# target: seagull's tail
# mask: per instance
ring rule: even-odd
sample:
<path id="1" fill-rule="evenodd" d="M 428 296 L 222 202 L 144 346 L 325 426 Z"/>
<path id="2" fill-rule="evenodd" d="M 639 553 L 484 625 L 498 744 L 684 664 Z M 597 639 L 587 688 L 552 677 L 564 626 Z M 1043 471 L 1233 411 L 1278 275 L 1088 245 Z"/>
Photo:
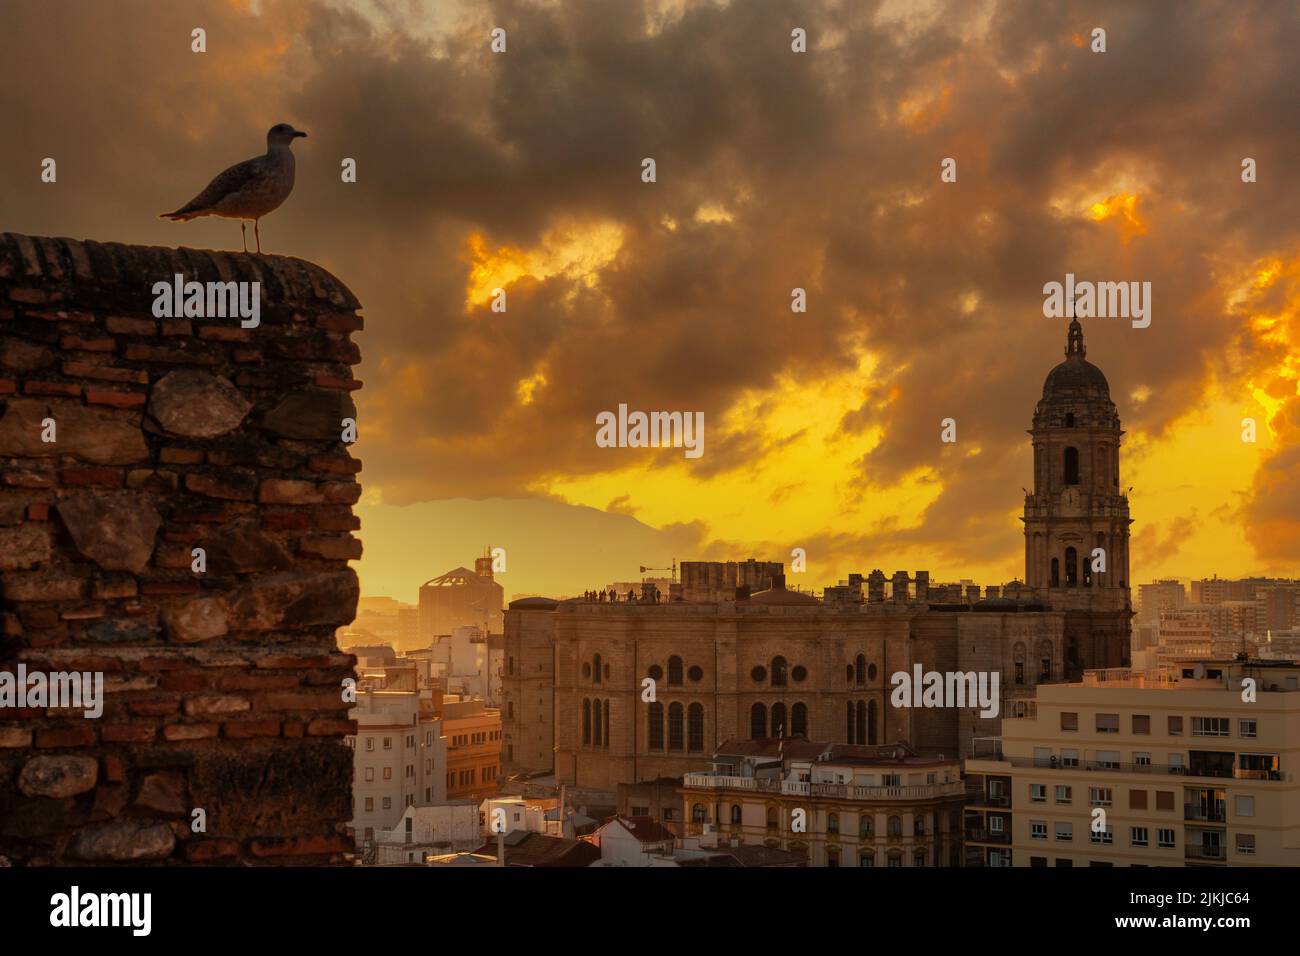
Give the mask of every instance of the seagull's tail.
<path id="1" fill-rule="evenodd" d="M 175 221 L 188 221 L 203 215 L 205 211 L 188 204 L 172 212 L 160 214 L 159 218 Z"/>

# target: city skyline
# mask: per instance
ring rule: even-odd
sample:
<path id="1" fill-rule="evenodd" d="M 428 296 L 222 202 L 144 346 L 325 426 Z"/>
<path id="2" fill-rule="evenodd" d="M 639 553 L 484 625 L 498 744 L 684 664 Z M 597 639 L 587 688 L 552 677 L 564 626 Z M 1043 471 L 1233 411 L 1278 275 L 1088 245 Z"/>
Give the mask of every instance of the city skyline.
<path id="1" fill-rule="evenodd" d="M 1300 554 L 1294 344 L 1300 276 L 1295 194 L 1285 180 L 1297 146 L 1284 125 L 1297 24 L 1232 4 L 1144 5 L 907 4 L 782 6 L 618 4 L 593 17 L 582 7 L 231 2 L 117 12 L 11 3 L 1 47 L 15 79 L 1 94 L 18 134 L 0 164 L 6 229 L 138 242 L 231 246 L 231 225 L 208 220 L 177 227 L 134 213 L 191 188 L 195 171 L 244 157 L 282 117 L 303 128 L 295 197 L 262 225 L 267 249 L 313 260 L 343 276 L 367 307 L 355 452 L 364 462 L 362 591 L 400 596 L 490 545 L 507 549 L 506 593 L 572 593 L 676 560 L 783 559 L 803 547 L 809 571 L 790 582 L 820 589 L 855 570 L 925 568 L 938 580 L 1010 581 L 1021 565 L 1015 489 L 1030 482 L 1027 409 L 1062 340 L 1064 321 L 1043 317 L 1043 286 L 1070 273 L 1091 281 L 1151 282 L 1150 327 L 1108 318 L 1083 321 L 1092 353 L 1107 372 L 1125 424 L 1125 487 L 1133 485 L 1132 564 L 1139 580 L 1200 575 L 1294 574 Z M 702 412 L 709 439 L 699 460 L 670 449 L 599 448 L 596 415 L 620 405 Z M 488 51 L 493 15 L 508 23 L 509 53 Z M 213 38 L 206 59 L 188 49 L 194 20 Z M 791 53 L 792 22 L 808 35 L 808 54 Z M 40 161 L 59 158 L 58 182 L 41 182 Z M 1097 22 L 1110 32 L 1105 54 L 1089 49 Z M 340 161 L 357 160 L 357 182 L 340 181 Z M 940 442 L 943 419 L 956 419 L 956 444 Z M 38 66 L 55 58 L 73 65 L 51 78 Z M 641 181 L 643 158 L 658 160 L 656 182 Z M 806 313 L 790 312 L 794 288 L 806 290 Z M 1241 441 L 1243 418 L 1256 420 L 1257 442 Z M 128 24 L 111 56 L 101 37 Z M 1241 181 L 1245 157 L 1258 163 L 1257 182 Z M 399 92 L 381 79 L 396 70 L 408 79 Z M 944 159 L 956 159 L 954 183 L 940 179 Z M 492 311 L 495 288 L 507 293 L 507 312 Z M 204 108 L 176 111 L 200 88 Z M 1205 84 L 1217 72 L 1238 78 L 1231 86 Z"/>

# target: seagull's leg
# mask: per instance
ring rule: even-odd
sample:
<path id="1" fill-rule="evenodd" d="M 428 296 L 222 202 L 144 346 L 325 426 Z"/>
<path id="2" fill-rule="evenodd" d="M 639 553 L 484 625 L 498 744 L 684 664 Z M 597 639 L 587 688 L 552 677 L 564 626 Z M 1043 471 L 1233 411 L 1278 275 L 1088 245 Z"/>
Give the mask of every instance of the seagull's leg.
<path id="1" fill-rule="evenodd" d="M 257 249 L 257 253 L 261 255 L 260 242 L 260 220 L 255 219 L 255 233 Z"/>
<path id="2" fill-rule="evenodd" d="M 243 249 L 244 253 L 247 253 L 246 232 L 246 222 L 241 219 L 241 236 L 243 240 Z"/>

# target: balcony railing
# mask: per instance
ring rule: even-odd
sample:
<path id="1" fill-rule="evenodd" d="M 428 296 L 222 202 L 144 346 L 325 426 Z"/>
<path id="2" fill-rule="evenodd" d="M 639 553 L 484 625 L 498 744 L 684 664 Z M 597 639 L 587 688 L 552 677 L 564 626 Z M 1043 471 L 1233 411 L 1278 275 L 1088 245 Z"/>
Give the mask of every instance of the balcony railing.
<path id="1" fill-rule="evenodd" d="M 960 780 L 941 783 L 901 786 L 862 786 L 839 784 L 811 783 L 804 781 L 732 776 L 698 772 L 684 774 L 684 787 L 688 789 L 700 789 L 717 790 L 728 789 L 778 793 L 789 796 L 819 796 L 831 799 L 865 801 L 914 800 L 958 796 L 963 793 L 964 785 Z"/>
<path id="2" fill-rule="evenodd" d="M 1226 861 L 1226 847 L 1222 845 L 1208 845 L 1189 842 L 1185 844 L 1185 859 L 1190 859 L 1220 861 Z"/>
<path id="3" fill-rule="evenodd" d="M 1007 830 L 996 832 L 979 828 L 966 828 L 965 833 L 965 840 L 969 843 L 988 843 L 1009 845 L 1011 841 L 1011 835 Z"/>
<path id="4" fill-rule="evenodd" d="M 1226 823 L 1226 805 L 1220 805 L 1208 810 L 1198 805 L 1184 804 L 1184 821 L 1199 821 L 1219 823 Z"/>
<path id="5" fill-rule="evenodd" d="M 981 790 L 969 788 L 966 792 L 966 804 L 974 806 L 983 806 L 1007 808 L 1011 806 L 1011 794 L 987 795 Z"/>
<path id="6" fill-rule="evenodd" d="M 1200 765 L 1171 765 L 1144 763 L 1106 762 L 1094 760 L 1082 760 L 1068 765 L 1059 760 L 1053 762 L 1049 759 L 1030 757 L 1005 757 L 1004 761 L 1010 763 L 1013 767 L 1049 770 L 1080 770 L 1106 772 L 1141 773 L 1156 775 L 1172 775 L 1213 779 L 1239 779 L 1283 781 L 1287 778 L 1280 770 L 1262 770 L 1212 767 Z"/>

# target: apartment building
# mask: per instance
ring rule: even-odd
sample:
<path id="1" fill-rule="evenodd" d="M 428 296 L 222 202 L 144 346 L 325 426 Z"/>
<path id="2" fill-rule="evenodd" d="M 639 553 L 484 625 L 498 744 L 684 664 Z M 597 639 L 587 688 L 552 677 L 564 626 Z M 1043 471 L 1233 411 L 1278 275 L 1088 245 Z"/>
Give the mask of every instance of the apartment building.
<path id="1" fill-rule="evenodd" d="M 481 698 L 461 700 L 448 696 L 443 698 L 441 706 L 442 726 L 447 742 L 447 753 L 445 786 L 447 799 L 481 801 L 498 793 L 502 739 L 501 711 L 487 707 Z"/>
<path id="2" fill-rule="evenodd" d="M 859 866 L 924 867 L 960 865 L 960 831 L 963 794 L 959 760 L 954 756 L 918 754 L 905 744 L 875 745 L 828 744 L 797 738 L 726 741 L 713 757 L 711 770 L 685 773 L 682 788 L 685 836 L 716 838 L 717 846 L 764 846 L 802 853 L 813 867 Z"/>
<path id="3" fill-rule="evenodd" d="M 393 828 L 408 807 L 443 803 L 446 799 L 447 742 L 442 735 L 441 723 L 425 698 L 414 688 L 405 689 L 363 689 L 351 714 L 358 724 L 357 733 L 344 739 L 354 754 L 353 813 L 352 827 L 358 846 L 371 846 L 381 831 Z"/>
<path id="4" fill-rule="evenodd" d="M 1081 683 L 1038 686 L 1034 706 L 1026 716 L 1003 718 L 1001 737 L 981 740 L 987 751 L 966 760 L 965 857 L 969 866 L 1186 866 L 1212 865 L 1299 866 L 1300 860 L 1300 666 L 1295 661 L 1240 660 L 1184 661 L 1163 679 L 1126 670 L 1088 671 Z"/>

